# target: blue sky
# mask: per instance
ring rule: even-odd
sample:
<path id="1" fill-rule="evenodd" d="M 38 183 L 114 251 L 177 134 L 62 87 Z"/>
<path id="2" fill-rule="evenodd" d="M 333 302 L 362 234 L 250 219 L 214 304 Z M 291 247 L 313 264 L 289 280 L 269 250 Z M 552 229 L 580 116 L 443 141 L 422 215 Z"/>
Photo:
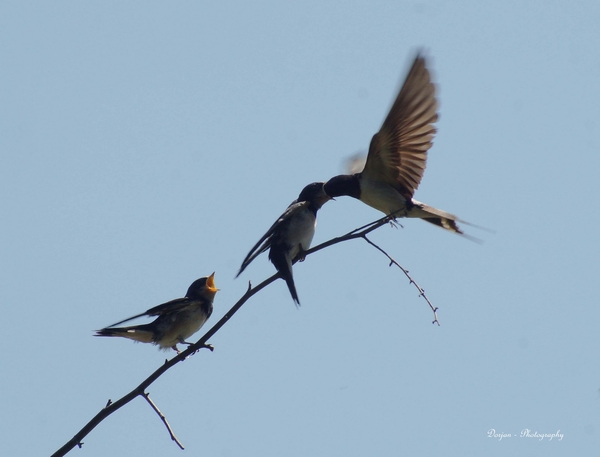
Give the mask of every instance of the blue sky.
<path id="1" fill-rule="evenodd" d="M 485 240 L 481 246 L 416 220 L 403 221 L 404 229 L 381 228 L 371 236 L 413 275 L 439 310 L 440 327 L 431 325 L 431 311 L 398 269 L 365 242 L 353 241 L 328 248 L 294 267 L 302 308 L 296 309 L 282 280 L 252 298 L 212 340 L 216 352 L 202 352 L 165 374 L 148 390 L 187 449 L 194 455 L 233 456 L 431 455 L 540 456 L 591 455 L 598 450 L 600 428 L 599 304 L 595 287 L 598 271 L 600 54 L 600 5 L 596 2 L 396 2 L 188 2 L 4 2 L 0 6 L 0 186 L 2 197 L 0 299 L 6 311 L 1 326 L 5 343 L 0 425 L 8 455 L 49 455 L 65 443 L 108 401 L 126 394 L 165 360 L 165 354 L 148 345 L 91 337 L 94 330 L 183 294 L 193 280 L 216 271 L 215 323 L 245 291 L 248 279 L 257 284 L 275 270 L 263 255 L 236 281 L 234 275 L 247 252 L 306 184 L 340 174 L 345 157 L 365 149 L 381 124 L 418 48 L 427 51 L 440 102 L 438 130 L 417 199 L 494 230 L 493 234 L 468 228 L 468 232 Z M 100 424 L 72 455 L 182 455 L 148 405 L 139 398 Z M 342 197 L 321 209 L 315 244 L 379 218 L 376 210 Z M 519 437 L 523 429 L 542 434 L 563 433 L 563 440 Z M 490 429 L 513 436 L 502 440 L 487 437 Z"/>

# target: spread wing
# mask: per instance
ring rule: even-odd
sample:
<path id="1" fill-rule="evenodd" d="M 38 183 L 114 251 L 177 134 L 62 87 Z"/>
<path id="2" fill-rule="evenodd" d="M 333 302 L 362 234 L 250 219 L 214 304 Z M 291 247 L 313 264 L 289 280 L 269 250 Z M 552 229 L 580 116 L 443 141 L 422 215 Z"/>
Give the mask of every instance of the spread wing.
<path id="1" fill-rule="evenodd" d="M 438 119 L 434 85 L 431 80 L 424 57 L 418 54 L 392 107 L 379 132 L 373 136 L 363 173 L 373 179 L 389 183 L 406 197 L 411 198 L 420 183 L 426 166 L 427 154 L 436 131 L 433 125 Z"/>
<path id="2" fill-rule="evenodd" d="M 281 229 L 291 218 L 291 217 L 308 204 L 308 202 L 304 201 L 300 202 L 294 201 L 286 210 L 275 222 L 265 234 L 261 238 L 250 251 L 244 260 L 236 277 L 239 276 L 252 261 L 261 254 L 266 251 L 271 247 L 273 236 L 277 230 Z"/>

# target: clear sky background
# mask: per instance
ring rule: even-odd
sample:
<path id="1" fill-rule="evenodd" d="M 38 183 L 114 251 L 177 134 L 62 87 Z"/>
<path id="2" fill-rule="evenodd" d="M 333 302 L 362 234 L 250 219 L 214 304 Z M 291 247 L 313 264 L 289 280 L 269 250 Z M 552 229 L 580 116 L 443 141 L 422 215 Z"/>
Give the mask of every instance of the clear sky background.
<path id="1" fill-rule="evenodd" d="M 415 198 L 496 231 L 492 234 L 465 226 L 469 234 L 485 239 L 481 246 L 417 220 L 403 221 L 404 229 L 381 228 L 371 236 L 413 275 L 439 310 L 440 328 L 431 324 L 432 312 L 399 270 L 364 241 L 352 241 L 318 252 L 293 269 L 302 307 L 296 309 L 282 280 L 255 296 L 211 341 L 217 350 L 201 352 L 165 374 L 149 390 L 191 456 L 535 456 L 596 455 L 600 441 L 600 305 L 598 297 L 599 211 L 600 2 L 594 1 L 463 1 L 259 2 L 1 2 L 0 7 L 0 232 L 3 368 L 0 383 L 2 448 L 5 455 L 49 455 L 65 443 L 107 403 L 127 393 L 172 355 L 128 340 L 93 338 L 94 330 L 184 294 L 193 280 L 216 271 L 215 323 L 244 292 L 250 279 L 256 284 L 275 271 L 265 256 L 256 260 L 238 280 L 233 279 L 246 253 L 306 184 L 339 174 L 348 155 L 367 149 L 372 135 L 378 130 L 418 48 L 426 50 L 437 86 L 441 115 L 428 166 Z M 183 456 L 147 403 L 138 398 L 99 425 L 71 455 Z M 380 217 L 379 213 L 355 200 L 340 198 L 321 209 L 315 245 Z M 524 429 L 542 434 L 563 433 L 563 441 L 518 437 Z M 500 440 L 488 437 L 489 429 L 514 436 Z"/>

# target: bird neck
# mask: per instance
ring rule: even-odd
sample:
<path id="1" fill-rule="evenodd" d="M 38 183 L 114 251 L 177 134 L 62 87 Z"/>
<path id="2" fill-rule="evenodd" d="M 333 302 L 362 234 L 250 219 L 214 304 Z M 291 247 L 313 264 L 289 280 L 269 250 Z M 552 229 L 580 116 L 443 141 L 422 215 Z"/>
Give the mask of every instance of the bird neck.
<path id="1" fill-rule="evenodd" d="M 359 199 L 361 195 L 359 177 L 360 179 L 360 173 L 350 175 L 339 175 L 332 178 L 324 185 L 325 192 L 331 197 L 350 196 Z"/>

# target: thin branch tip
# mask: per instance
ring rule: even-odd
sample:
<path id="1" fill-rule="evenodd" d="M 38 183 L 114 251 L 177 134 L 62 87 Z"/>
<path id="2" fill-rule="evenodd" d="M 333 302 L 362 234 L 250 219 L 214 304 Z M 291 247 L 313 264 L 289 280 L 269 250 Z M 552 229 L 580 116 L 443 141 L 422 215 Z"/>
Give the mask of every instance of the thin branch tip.
<path id="1" fill-rule="evenodd" d="M 148 392 L 142 391 L 142 395 L 147 401 L 160 418 L 167 429 L 169 434 L 171 438 L 180 448 L 180 449 L 184 450 L 184 446 L 182 444 L 175 435 L 165 415 L 160 411 L 156 405 L 150 398 Z"/>
<path id="2" fill-rule="evenodd" d="M 409 285 L 412 284 L 416 287 L 419 293 L 418 297 L 423 297 L 430 307 L 434 315 L 434 323 L 437 322 L 440 326 L 437 316 L 437 308 L 434 307 L 428 298 L 425 294 L 425 290 L 418 285 L 414 279 L 410 276 L 409 271 L 403 267 L 394 259 L 383 249 L 368 238 L 366 230 L 358 235 L 362 238 L 368 243 L 378 250 L 388 258 L 390 262 L 390 266 L 395 264 L 402 271 L 409 280 Z"/>

